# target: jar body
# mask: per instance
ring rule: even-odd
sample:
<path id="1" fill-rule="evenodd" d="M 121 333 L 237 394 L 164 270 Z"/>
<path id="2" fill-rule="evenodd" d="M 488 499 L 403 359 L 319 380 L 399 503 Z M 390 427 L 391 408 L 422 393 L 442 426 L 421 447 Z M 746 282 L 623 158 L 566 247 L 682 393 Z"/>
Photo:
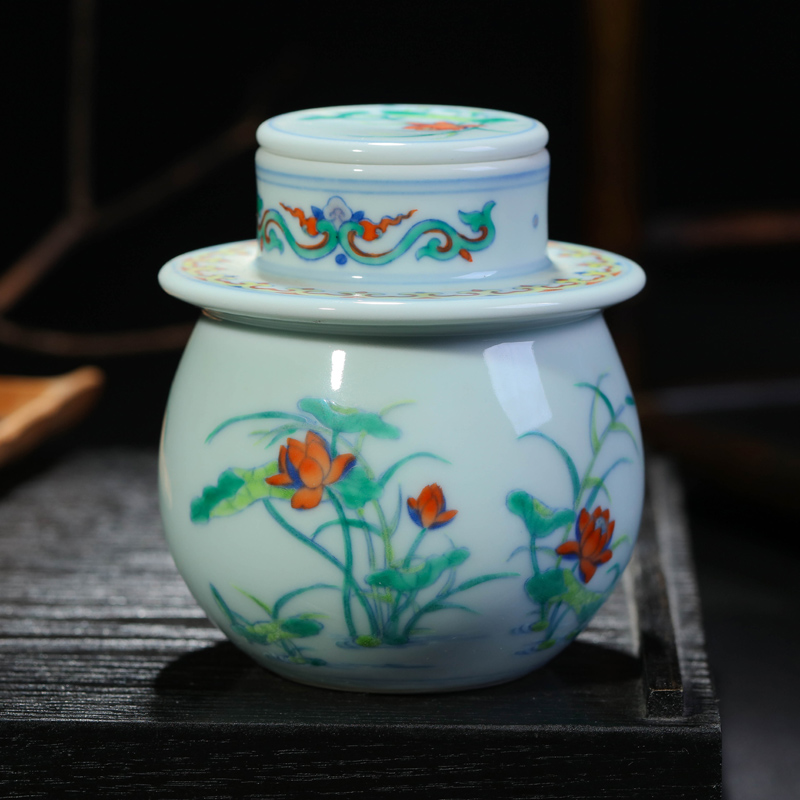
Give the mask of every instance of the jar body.
<path id="1" fill-rule="evenodd" d="M 165 417 L 160 470 L 161 500 L 166 533 L 175 562 L 201 607 L 234 643 L 276 674 L 310 684 L 358 691 L 427 692 L 491 685 L 524 675 L 552 658 L 582 630 L 610 593 L 628 561 L 638 531 L 643 499 L 643 455 L 635 409 L 624 371 L 600 313 L 574 321 L 510 333 L 460 337 L 371 339 L 343 334 L 303 335 L 203 317 L 198 323 L 175 378 Z"/>

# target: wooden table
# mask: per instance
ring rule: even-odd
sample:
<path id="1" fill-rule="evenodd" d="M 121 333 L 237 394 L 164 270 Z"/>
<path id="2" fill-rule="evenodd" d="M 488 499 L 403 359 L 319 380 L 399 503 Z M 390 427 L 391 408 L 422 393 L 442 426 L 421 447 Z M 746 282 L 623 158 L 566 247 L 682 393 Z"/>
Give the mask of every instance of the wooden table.
<path id="1" fill-rule="evenodd" d="M 70 452 L 34 470 L 22 481 L 7 470 L 0 502 L 0 796 L 14 798 L 54 797 L 263 798 L 315 797 L 534 798 L 719 798 L 721 771 L 719 715 L 708 671 L 679 483 L 669 463 L 650 458 L 648 504 L 636 559 L 608 603 L 578 640 L 543 670 L 504 686 L 450 694 L 393 696 L 342 693 L 296 685 L 261 669 L 233 647 L 206 620 L 177 574 L 162 538 L 156 498 L 156 453 L 149 450 L 118 449 Z"/>

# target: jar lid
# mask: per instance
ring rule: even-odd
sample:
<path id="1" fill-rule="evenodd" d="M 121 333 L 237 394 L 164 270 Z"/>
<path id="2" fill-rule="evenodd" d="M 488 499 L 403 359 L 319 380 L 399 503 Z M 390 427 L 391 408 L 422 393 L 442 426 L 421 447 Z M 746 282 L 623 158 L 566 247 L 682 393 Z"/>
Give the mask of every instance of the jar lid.
<path id="1" fill-rule="evenodd" d="M 361 105 L 302 110 L 270 118 L 259 127 L 256 158 L 257 240 L 207 248 L 175 258 L 161 269 L 160 280 L 165 291 L 223 317 L 288 329 L 417 335 L 441 331 L 456 333 L 530 325 L 539 320 L 551 322 L 591 313 L 638 293 L 645 279 L 639 266 L 615 254 L 575 245 L 548 243 L 547 195 L 549 174 L 548 131 L 539 121 L 510 112 L 442 105 Z"/>
<path id="2" fill-rule="evenodd" d="M 374 334 L 425 335 L 439 333 L 472 333 L 491 330 L 507 330 L 574 319 L 620 302 L 638 293 L 645 284 L 644 273 L 636 263 L 614 253 L 574 244 L 551 242 L 548 250 L 550 267 L 520 283 L 470 288 L 452 287 L 433 291 L 399 287 L 381 289 L 320 287 L 306 282 L 290 284 L 266 280 L 257 266 L 258 243 L 252 240 L 207 248 L 175 257 L 160 270 L 159 281 L 166 292 L 221 317 L 269 327 L 316 332 L 344 332 L 355 335 Z"/>
<path id="3" fill-rule="evenodd" d="M 375 104 L 310 109 L 283 114 L 267 120 L 258 128 L 257 138 L 260 145 L 275 155 L 306 160 L 350 164 L 412 165 L 487 162 L 519 158 L 535 154 L 546 146 L 549 133 L 543 124 L 534 119 L 514 113 L 459 106 L 405 104 Z"/>
<path id="4" fill-rule="evenodd" d="M 549 170 L 548 131 L 539 121 L 517 114 L 485 109 L 437 105 L 363 105 L 309 109 L 276 116 L 261 124 L 256 135 L 260 145 L 256 154 L 258 263 L 266 280 L 366 290 L 394 288 L 434 290 L 461 285 L 463 289 L 495 281 L 520 279 L 547 267 L 547 194 Z"/>

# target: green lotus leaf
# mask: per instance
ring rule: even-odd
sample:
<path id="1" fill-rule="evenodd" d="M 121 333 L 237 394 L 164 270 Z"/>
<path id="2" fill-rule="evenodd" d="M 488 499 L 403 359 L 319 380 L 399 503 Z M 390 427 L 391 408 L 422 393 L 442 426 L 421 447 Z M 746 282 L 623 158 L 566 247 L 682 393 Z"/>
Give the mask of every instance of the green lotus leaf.
<path id="1" fill-rule="evenodd" d="M 590 591 L 583 587 L 573 573 L 569 570 L 562 570 L 566 587 L 566 591 L 557 598 L 569 605 L 576 614 L 580 625 L 589 621 L 606 600 L 611 591 L 601 593 Z"/>
<path id="2" fill-rule="evenodd" d="M 364 468 L 357 466 L 349 471 L 346 476 L 334 485 L 347 506 L 354 509 L 363 508 L 367 503 L 380 497 L 383 491 L 383 486 L 369 477 Z"/>
<path id="3" fill-rule="evenodd" d="M 467 548 L 459 548 L 442 555 L 429 557 L 420 567 L 412 568 L 392 568 L 380 571 L 367 576 L 366 581 L 370 585 L 388 587 L 404 593 L 415 592 L 433 584 L 441 577 L 444 572 L 461 564 L 469 557 L 470 553 Z"/>
<path id="4" fill-rule="evenodd" d="M 319 622 L 313 619 L 305 618 L 291 618 L 280 621 L 280 628 L 283 633 L 293 638 L 302 638 L 317 635 L 323 629 L 323 625 Z"/>
<path id="5" fill-rule="evenodd" d="M 569 570 L 559 569 L 551 569 L 541 573 L 535 574 L 525 582 L 525 590 L 534 602 L 540 604 L 545 604 L 556 598 L 563 596 L 567 589 L 565 573 L 571 574 Z"/>
<path id="6" fill-rule="evenodd" d="M 201 496 L 193 499 L 190 506 L 190 516 L 193 523 L 200 524 L 208 523 L 210 518 L 226 516 L 236 513 L 265 497 L 290 498 L 295 490 L 282 487 L 275 487 L 266 483 L 266 478 L 278 472 L 278 462 L 271 462 L 255 469 L 230 468 L 221 473 L 216 486 L 207 486 L 203 491 Z"/>
<path id="7" fill-rule="evenodd" d="M 397 427 L 389 424 L 378 414 L 340 406 L 323 399 L 304 398 L 297 404 L 300 410 L 313 416 L 323 425 L 336 433 L 366 433 L 377 438 L 396 439 L 400 437 L 401 433 Z"/>
<path id="8" fill-rule="evenodd" d="M 553 509 L 523 490 L 510 493 L 507 499 L 507 506 L 511 512 L 522 518 L 531 537 L 535 539 L 547 536 L 559 528 L 572 523 L 575 518 L 575 513 L 570 509 Z"/>
<path id="9" fill-rule="evenodd" d="M 586 589 L 569 569 L 551 569 L 545 572 L 534 575 L 525 582 L 525 590 L 534 602 L 540 604 L 553 604 L 562 602 L 569 606 L 576 614 L 580 626 L 588 622 L 606 600 L 610 592 L 597 593 Z"/>

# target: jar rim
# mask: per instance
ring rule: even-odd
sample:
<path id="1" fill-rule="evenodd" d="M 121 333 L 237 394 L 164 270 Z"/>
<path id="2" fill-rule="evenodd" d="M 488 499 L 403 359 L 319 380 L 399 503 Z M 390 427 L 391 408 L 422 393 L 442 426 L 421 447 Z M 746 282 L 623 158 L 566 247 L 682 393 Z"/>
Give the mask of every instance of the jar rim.
<path id="1" fill-rule="evenodd" d="M 424 335 L 438 332 L 459 333 L 514 328 L 558 322 L 596 312 L 634 296 L 645 286 L 644 272 L 635 262 L 610 252 L 581 245 L 551 242 L 547 250 L 551 266 L 527 276 L 518 276 L 513 285 L 485 285 L 465 290 L 461 284 L 418 291 L 389 288 L 385 291 L 359 291 L 339 285 L 312 286 L 307 283 L 284 284 L 272 281 L 257 266 L 258 243 L 252 240 L 202 249 L 173 258 L 160 270 L 159 281 L 166 292 L 215 314 L 259 325 L 325 332 L 335 330 L 356 334 Z"/>

